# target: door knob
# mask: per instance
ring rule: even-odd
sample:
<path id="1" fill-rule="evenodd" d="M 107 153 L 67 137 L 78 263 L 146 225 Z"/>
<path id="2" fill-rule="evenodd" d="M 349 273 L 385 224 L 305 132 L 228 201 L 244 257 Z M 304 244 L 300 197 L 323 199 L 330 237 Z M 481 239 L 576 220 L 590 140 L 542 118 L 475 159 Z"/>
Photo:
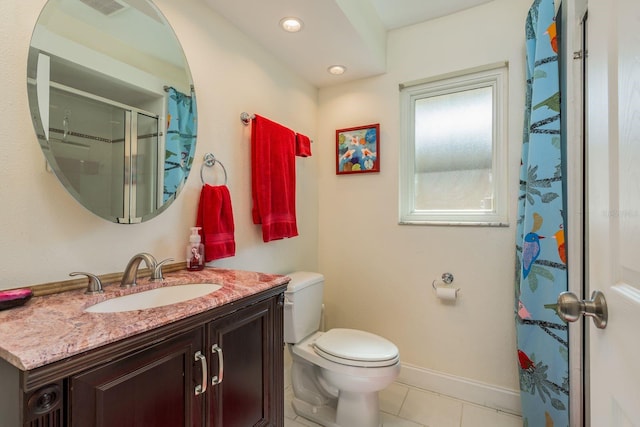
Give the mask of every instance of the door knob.
<path id="1" fill-rule="evenodd" d="M 597 328 L 604 329 L 607 324 L 608 314 L 606 300 L 603 293 L 596 290 L 591 294 L 591 300 L 580 300 L 573 292 L 563 292 L 559 294 L 557 302 L 557 312 L 560 318 L 566 322 L 574 322 L 578 320 L 581 315 L 592 317 L 594 323 Z"/>

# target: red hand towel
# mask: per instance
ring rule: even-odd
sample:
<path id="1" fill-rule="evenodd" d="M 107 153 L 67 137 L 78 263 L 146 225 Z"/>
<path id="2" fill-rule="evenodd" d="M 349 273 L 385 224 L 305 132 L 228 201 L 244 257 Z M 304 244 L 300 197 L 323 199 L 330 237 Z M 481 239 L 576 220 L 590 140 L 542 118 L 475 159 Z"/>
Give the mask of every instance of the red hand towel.
<path id="1" fill-rule="evenodd" d="M 310 138 L 306 136 L 298 133 L 296 136 L 296 150 L 295 155 L 301 157 L 307 157 L 311 156 L 311 143 Z"/>
<path id="2" fill-rule="evenodd" d="M 295 133 L 287 128 L 256 114 L 252 124 L 251 144 L 252 168 L 252 191 L 253 203 L 252 212 L 254 224 L 262 224 L 263 242 L 298 236 L 295 206 Z"/>
<path id="3" fill-rule="evenodd" d="M 234 225 L 233 214 L 229 189 L 225 186 L 212 186 L 204 184 L 201 191 L 197 215 L 196 226 L 201 227 L 202 242 L 205 248 L 205 261 L 208 262 L 217 259 L 234 256 L 235 252 Z"/>

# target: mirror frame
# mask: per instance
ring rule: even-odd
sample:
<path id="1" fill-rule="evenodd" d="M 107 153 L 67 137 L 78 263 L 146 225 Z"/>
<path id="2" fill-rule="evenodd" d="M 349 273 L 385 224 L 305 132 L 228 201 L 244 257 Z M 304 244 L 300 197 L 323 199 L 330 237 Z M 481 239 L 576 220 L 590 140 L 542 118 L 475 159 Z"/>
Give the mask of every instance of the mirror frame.
<path id="1" fill-rule="evenodd" d="M 197 117 L 195 94 L 191 72 L 182 46 L 168 20 L 151 0 L 116 0 L 128 8 L 116 19 L 126 19 L 135 14 L 137 20 L 146 22 L 154 29 L 156 40 L 160 31 L 171 42 L 150 44 L 164 49 L 171 45 L 172 52 L 167 54 L 166 67 L 162 67 L 163 61 L 153 53 L 135 55 L 134 48 L 108 34 L 103 45 L 91 39 L 90 34 L 106 32 L 106 27 L 85 25 L 81 29 L 86 32 L 86 40 L 82 39 L 82 34 L 62 29 L 68 34 L 58 34 L 42 26 L 55 16 L 60 22 L 77 19 L 78 8 L 89 14 L 88 23 L 103 16 L 79 0 L 71 5 L 64 0 L 48 0 L 41 11 L 32 33 L 27 64 L 27 92 L 34 129 L 47 163 L 47 169 L 54 173 L 66 190 L 82 205 L 97 216 L 114 223 L 138 223 L 152 219 L 167 209 L 179 195 L 190 173 L 197 142 L 197 119 L 193 124 L 192 136 L 187 155 L 182 154 L 180 162 L 181 181 L 176 186 L 175 192 L 167 196 L 163 194 L 165 161 L 171 156 L 165 143 L 168 137 L 168 108 L 169 88 L 174 88 L 192 100 L 194 113 Z M 158 141 L 150 145 L 155 150 L 147 170 L 156 171 L 145 175 L 150 191 L 145 198 L 146 205 L 143 216 L 136 213 L 136 182 L 140 182 L 135 175 L 136 147 L 137 131 L 128 132 L 134 136 L 125 142 L 124 155 L 116 169 L 107 170 L 104 174 L 115 176 L 122 173 L 125 184 L 120 188 L 116 183 L 112 192 L 103 197 L 116 197 L 123 206 L 122 215 L 113 215 L 112 209 L 107 213 L 92 207 L 90 202 L 70 181 L 56 159 L 49 128 L 42 123 L 48 121 L 52 93 L 56 88 L 97 104 L 102 103 L 124 108 L 136 117 L 139 113 L 156 118 L 158 126 L 150 135 Z M 90 133 L 68 132 L 70 136 L 94 143 L 102 139 L 99 132 Z M 100 158 L 98 162 L 79 159 L 83 168 L 89 162 L 95 167 L 105 167 Z M 70 68 L 79 73 L 71 77 L 59 77 Z M 65 112 L 63 142 L 67 142 L 67 116 Z M 152 111 L 142 107 L 155 104 Z M 141 46 L 149 40 L 138 40 Z M 71 6 L 67 13 L 60 11 Z M 110 49 L 117 53 L 110 57 Z M 86 176 L 76 181 L 87 181 Z M 124 31 L 118 31 L 119 38 Z"/>

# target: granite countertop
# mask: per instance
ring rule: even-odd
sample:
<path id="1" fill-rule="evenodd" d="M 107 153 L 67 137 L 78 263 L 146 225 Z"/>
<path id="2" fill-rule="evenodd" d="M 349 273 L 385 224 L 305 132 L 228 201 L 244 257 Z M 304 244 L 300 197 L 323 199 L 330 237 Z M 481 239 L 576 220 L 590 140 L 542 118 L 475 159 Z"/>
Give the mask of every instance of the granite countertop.
<path id="1" fill-rule="evenodd" d="M 152 283 L 147 279 L 139 279 L 137 288 L 121 289 L 117 283 L 105 284 L 103 295 L 84 295 L 84 289 L 32 298 L 25 305 L 0 312 L 0 357 L 21 370 L 26 371 L 168 324 L 289 282 L 287 276 L 206 267 L 203 271 L 180 271 L 166 274 L 163 282 Z M 160 287 L 188 283 L 215 283 L 223 285 L 220 290 L 202 297 L 171 305 L 149 309 L 112 313 L 88 313 L 83 310 L 101 301 L 119 296 Z"/>

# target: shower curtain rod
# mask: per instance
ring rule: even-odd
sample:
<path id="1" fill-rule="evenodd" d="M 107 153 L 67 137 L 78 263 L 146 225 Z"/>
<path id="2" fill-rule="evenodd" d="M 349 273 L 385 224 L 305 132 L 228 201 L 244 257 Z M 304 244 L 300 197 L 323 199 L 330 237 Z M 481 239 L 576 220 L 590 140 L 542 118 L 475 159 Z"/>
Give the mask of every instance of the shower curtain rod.
<path id="1" fill-rule="evenodd" d="M 173 86 L 169 86 L 165 85 L 164 84 L 163 89 L 166 92 L 170 91 L 168 90 Z M 194 93 L 194 87 L 195 86 L 191 85 L 190 86 L 191 93 Z M 188 96 L 187 94 L 186 96 Z"/>

